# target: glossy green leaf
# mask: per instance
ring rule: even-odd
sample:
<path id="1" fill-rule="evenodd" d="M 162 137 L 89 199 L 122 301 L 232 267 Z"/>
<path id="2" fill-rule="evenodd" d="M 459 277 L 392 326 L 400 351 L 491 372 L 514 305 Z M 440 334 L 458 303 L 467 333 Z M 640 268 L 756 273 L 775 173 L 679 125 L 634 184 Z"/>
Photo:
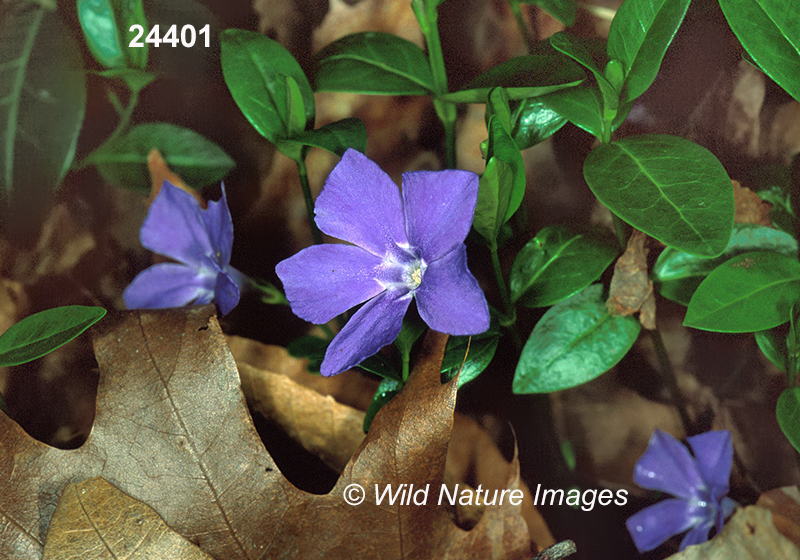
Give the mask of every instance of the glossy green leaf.
<path id="1" fill-rule="evenodd" d="M 49 309 L 29 316 L 15 324 L 0 336 L 0 367 L 16 365 L 32 361 L 49 353 L 77 337 L 106 314 L 106 310 L 100 307 L 93 307 L 73 305 Z"/>
<path id="2" fill-rule="evenodd" d="M 98 72 L 98 75 L 110 79 L 119 79 L 123 80 L 131 91 L 140 91 L 156 79 L 158 75 L 133 68 L 122 67 L 124 68 L 114 68 Z"/>
<path id="3" fill-rule="evenodd" d="M 500 86 L 506 89 L 509 99 L 516 100 L 539 96 L 576 86 L 585 80 L 585 75 L 578 65 L 566 60 L 560 54 L 546 54 L 517 57 L 495 66 L 471 82 L 463 89 L 440 97 L 444 100 L 460 103 L 484 103 L 491 88 Z"/>
<path id="4" fill-rule="evenodd" d="M 299 88 L 303 103 L 306 123 L 313 127 L 315 111 L 313 92 L 307 78 L 293 56 L 278 43 L 258 33 L 237 29 L 227 29 L 221 33 L 221 62 L 225 82 L 239 108 L 255 129 L 272 143 L 292 136 L 291 100 L 287 93 L 287 77 L 291 77 Z"/>
<path id="5" fill-rule="evenodd" d="M 545 140 L 559 130 L 568 121 L 563 116 L 549 108 L 538 97 L 521 101 L 515 109 L 512 116 L 512 135 L 519 149 L 523 150 L 533 146 Z"/>
<path id="6" fill-rule="evenodd" d="M 402 381 L 401 366 L 398 362 L 380 353 L 378 353 L 362 361 L 357 367 L 380 377 L 387 379 L 393 379 L 397 381 Z"/>
<path id="7" fill-rule="evenodd" d="M 372 421 L 379 410 L 395 396 L 399 393 L 403 386 L 403 382 L 397 380 L 384 378 L 382 379 L 370 404 L 365 414 L 363 425 L 363 429 L 365 433 L 369 431 Z"/>
<path id="8" fill-rule="evenodd" d="M 442 364 L 441 377 L 443 383 L 451 380 L 455 375 L 459 374 L 458 384 L 459 388 L 481 374 L 490 364 L 495 354 L 500 338 L 500 334 L 494 327 L 479 335 L 467 336 L 449 336 Z"/>
<path id="9" fill-rule="evenodd" d="M 732 30 L 751 57 L 766 74 L 797 100 L 800 101 L 800 19 L 797 12 L 797 6 L 781 0 L 720 0 L 720 6 Z"/>
<path id="10" fill-rule="evenodd" d="M 495 242 L 500 228 L 504 222 L 503 218 L 508 212 L 513 181 L 513 172 L 510 165 L 495 157 L 488 159 L 485 171 L 480 178 L 478 199 L 472 225 L 478 233 L 491 242 Z"/>
<path id="11" fill-rule="evenodd" d="M 57 12 L 47 10 L 27 2 L 18 2 L 4 8 L 5 16 L 0 23 L 0 200 L 42 205 L 48 191 L 56 189 L 72 162 L 85 111 L 86 87 L 81 53 L 69 29 L 62 23 Z"/>
<path id="12" fill-rule="evenodd" d="M 296 81 L 290 76 L 284 76 L 285 81 L 287 105 L 287 136 L 293 138 L 304 131 L 306 126 L 305 106 L 301 90 Z"/>
<path id="13" fill-rule="evenodd" d="M 391 34 L 375 32 L 366 32 L 348 35 L 328 45 L 318 54 L 314 79 L 316 91 L 339 91 L 383 95 L 429 95 L 434 90 L 432 73 L 427 58 L 421 49 L 411 42 Z"/>
<path id="14" fill-rule="evenodd" d="M 711 258 L 698 257 L 670 247 L 666 248 L 659 256 L 654 266 L 652 275 L 653 281 L 657 283 L 659 293 L 666 298 L 687 306 L 692 295 L 704 278 L 719 265 L 738 254 L 760 250 L 777 252 L 796 258 L 798 254 L 798 244 L 794 237 L 776 229 L 750 224 L 734 224 L 732 237 L 724 252 L 719 257 Z"/>
<path id="15" fill-rule="evenodd" d="M 76 4 L 78 17 L 87 45 L 96 61 L 101 65 L 110 68 L 130 67 L 144 69 L 147 63 L 149 45 L 143 41 L 149 30 L 141 0 L 77 0 Z M 136 33 L 128 31 L 132 25 L 142 25 L 141 47 L 130 47 L 129 45 Z"/>
<path id="16" fill-rule="evenodd" d="M 575 0 L 521 0 L 520 3 L 529 4 L 535 4 L 539 6 L 556 19 L 567 27 L 572 26 L 575 21 L 577 9 L 577 5 Z"/>
<path id="17" fill-rule="evenodd" d="M 776 410 L 776 416 L 780 427 L 784 434 L 797 451 L 800 452 L 800 387 L 790 387 L 782 392 L 777 401 Z"/>
<path id="18" fill-rule="evenodd" d="M 367 134 L 365 124 L 359 118 L 348 118 L 334 122 L 314 130 L 306 131 L 294 137 L 292 141 L 307 146 L 317 147 L 337 155 L 342 156 L 349 147 L 364 153 L 367 146 Z"/>
<path id="19" fill-rule="evenodd" d="M 598 90 L 586 84 L 542 96 L 540 100 L 545 106 L 582 129 L 597 137 L 602 137 L 604 128 L 601 96 Z"/>
<path id="20" fill-rule="evenodd" d="M 721 254 L 727 246 L 731 236 L 734 212 L 733 190 L 727 173 L 716 157 L 700 145 L 678 137 L 665 135 L 642 135 L 600 145 L 589 154 L 583 166 L 584 177 L 597 198 L 616 214 L 631 225 L 670 246 L 695 255 L 713 257 Z"/>
<path id="21" fill-rule="evenodd" d="M 287 352 L 293 357 L 309 360 L 306 367 L 309 372 L 315 373 L 319 373 L 321 364 L 330 341 L 311 335 L 305 335 L 291 341 L 286 347 Z"/>
<path id="22" fill-rule="evenodd" d="M 524 197 L 526 186 L 526 173 L 522 156 L 518 147 L 506 128 L 499 119 L 492 117 L 488 126 L 489 134 L 487 154 L 489 158 L 498 158 L 508 165 L 511 173 L 511 181 L 500 182 L 500 196 L 503 200 L 508 196 L 508 206 L 505 214 L 498 214 L 500 226 L 509 220 L 518 209 Z M 505 193 L 505 189 L 510 189 L 509 193 Z"/>
<path id="23" fill-rule="evenodd" d="M 619 102 L 619 93 L 607 79 L 604 73 L 584 46 L 581 39 L 571 34 L 564 32 L 557 32 L 549 38 L 551 44 L 555 49 L 569 57 L 588 70 L 594 75 L 604 101 L 603 107 L 609 110 L 616 110 Z"/>
<path id="24" fill-rule="evenodd" d="M 497 87 L 490 90 L 486 100 L 485 111 L 485 120 L 488 130 L 490 126 L 490 119 L 494 116 L 503 126 L 506 132 L 510 133 L 511 129 L 511 112 L 509 99 L 506 90 L 501 87 Z"/>
<path id="25" fill-rule="evenodd" d="M 766 330 L 754 332 L 755 339 L 763 354 L 781 371 L 785 373 L 788 371 L 787 364 L 787 359 L 788 353 L 786 345 L 788 327 L 786 324 Z"/>
<path id="26" fill-rule="evenodd" d="M 425 323 L 415 314 L 409 314 L 403 320 L 401 331 L 398 335 L 393 344 L 401 355 L 409 355 L 414 344 L 425 331 L 427 327 Z"/>
<path id="27" fill-rule="evenodd" d="M 513 380 L 513 392 L 517 394 L 546 393 L 574 387 L 594 379 L 615 365 L 629 350 L 636 340 L 641 329 L 640 322 L 631 316 L 611 316 L 605 304 L 602 285 L 596 284 L 555 305 L 545 313 L 536 325 L 524 347 Z"/>
<path id="28" fill-rule="evenodd" d="M 576 234 L 563 225 L 555 225 L 544 228 L 520 250 L 515 259 L 510 274 L 511 299 L 528 307 L 544 307 L 552 305 L 582 290 L 598 279 L 618 254 L 618 245 L 614 237 L 601 230 L 588 230 Z"/>
<path id="29" fill-rule="evenodd" d="M 127 133 L 103 145 L 90 155 L 88 161 L 92 164 L 96 165 L 101 174 L 109 183 L 129 189 L 149 192 L 151 185 L 151 179 L 147 166 L 147 157 L 152 148 L 157 148 L 173 171 L 179 175 L 190 185 L 196 188 L 201 188 L 222 180 L 235 165 L 234 161 L 219 147 L 207 139 L 191 130 L 167 123 L 147 123 L 132 127 Z"/>
<path id="30" fill-rule="evenodd" d="M 790 322 L 789 331 L 786 340 L 786 363 L 787 367 L 786 372 L 789 378 L 790 385 L 794 385 L 797 375 L 800 370 L 800 306 L 799 301 L 795 301 L 790 312 Z"/>
<path id="31" fill-rule="evenodd" d="M 610 58 L 621 61 L 625 69 L 626 87 L 622 101 L 630 101 L 638 97 L 649 88 L 657 74 L 666 51 L 682 22 L 691 0 L 626 0 L 619 8 L 610 27 L 608 41 L 608 53 Z"/>
<path id="32" fill-rule="evenodd" d="M 800 264 L 797 259 L 777 253 L 760 251 L 745 253 L 727 261 L 712 271 L 698 287 L 690 300 L 684 322 L 685 326 L 717 332 L 752 332 L 769 329 L 789 320 L 791 307 L 800 293 Z"/>

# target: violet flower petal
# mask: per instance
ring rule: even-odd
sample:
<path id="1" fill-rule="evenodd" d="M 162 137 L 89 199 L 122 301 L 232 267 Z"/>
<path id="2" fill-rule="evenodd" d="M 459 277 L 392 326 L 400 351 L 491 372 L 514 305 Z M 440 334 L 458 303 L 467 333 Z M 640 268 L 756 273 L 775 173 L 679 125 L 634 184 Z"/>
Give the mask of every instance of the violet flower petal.
<path id="1" fill-rule="evenodd" d="M 399 188 L 386 173 L 364 155 L 352 149 L 348 149 L 329 175 L 323 189 L 315 203 L 315 221 L 322 232 L 339 239 L 353 243 L 382 258 L 390 250 L 395 250 L 397 244 L 408 244 L 403 223 L 403 211 Z"/>
<path id="2" fill-rule="evenodd" d="M 664 491 L 677 497 L 687 500 L 698 496 L 698 491 L 706 486 L 699 472 L 695 461 L 686 447 L 672 436 L 660 430 L 656 429 L 650 439 L 648 447 L 636 465 L 634 472 L 634 481 L 640 486 L 644 488 Z"/>
<path id="3" fill-rule="evenodd" d="M 454 335 L 469 335 L 482 333 L 489 328 L 490 318 L 487 302 L 476 280 L 467 268 L 466 247 L 463 243 L 443 258 L 428 265 L 424 273 L 421 284 L 415 293 L 418 308 L 421 318 L 434 330 Z"/>
<path id="4" fill-rule="evenodd" d="M 400 332 L 403 318 L 412 298 L 411 294 L 401 295 L 399 291 L 391 290 L 380 294 L 366 303 L 351 318 L 330 344 L 319 370 L 324 377 L 338 374 L 357 365 L 366 358 L 373 355 L 384 346 L 391 343 Z"/>
<path id="5" fill-rule="evenodd" d="M 222 195 L 219 201 L 209 201 L 206 210 L 201 213 L 210 239 L 211 245 L 216 251 L 214 260 L 222 266 L 224 266 L 230 263 L 234 234 L 232 219 L 227 203 L 226 194 L 224 184 L 221 187 Z"/>
<path id="6" fill-rule="evenodd" d="M 284 286 L 285 292 L 294 313 L 305 320 L 318 324 L 325 323 L 348 309 L 381 293 L 384 289 L 377 280 L 382 259 L 358 247 L 339 244 L 326 244 L 309 247 L 276 265 L 276 272 Z"/>
<path id="7" fill-rule="evenodd" d="M 228 314 L 238 304 L 240 297 L 240 288 L 235 279 L 227 272 L 220 272 L 217 276 L 214 291 L 214 298 L 223 316 Z"/>
<path id="8" fill-rule="evenodd" d="M 411 172 L 403 174 L 403 186 L 402 195 L 404 204 L 406 231 L 409 243 L 418 249 L 421 257 L 428 263 L 440 259 L 464 241 L 470 229 L 477 202 L 479 181 L 477 175 L 468 171 L 454 170 L 436 172 L 424 171 Z"/>
<path id="9" fill-rule="evenodd" d="M 639 552 L 649 551 L 657 547 L 672 536 L 679 534 L 693 526 L 695 520 L 693 508 L 688 502 L 678 499 L 667 499 L 641 510 L 626 520 L 626 525 Z"/>
<path id="10" fill-rule="evenodd" d="M 158 308 L 179 307 L 192 303 L 203 304 L 210 303 L 214 296 L 216 278 L 215 274 L 204 274 L 186 265 L 175 263 L 160 263 L 152 266 L 139 273 L 123 294 L 123 298 L 127 307 L 131 309 L 143 308 L 148 309 Z"/>
<path id="11" fill-rule="evenodd" d="M 684 537 L 680 545 L 680 551 L 683 551 L 686 547 L 703 543 L 707 541 L 712 524 L 712 522 L 704 522 L 691 529 Z"/>
<path id="12" fill-rule="evenodd" d="M 192 195 L 164 180 L 161 190 L 152 203 L 140 231 L 140 239 L 143 246 L 150 250 L 196 268 L 208 267 L 218 249 L 213 244 L 199 203 Z"/>
<path id="13" fill-rule="evenodd" d="M 702 477 L 712 491 L 712 499 L 719 501 L 722 497 L 728 493 L 730 473 L 732 468 L 733 452 L 732 440 L 730 432 L 726 430 L 720 431 L 711 431 L 687 438 L 689 444 L 695 456 L 697 465 Z"/>

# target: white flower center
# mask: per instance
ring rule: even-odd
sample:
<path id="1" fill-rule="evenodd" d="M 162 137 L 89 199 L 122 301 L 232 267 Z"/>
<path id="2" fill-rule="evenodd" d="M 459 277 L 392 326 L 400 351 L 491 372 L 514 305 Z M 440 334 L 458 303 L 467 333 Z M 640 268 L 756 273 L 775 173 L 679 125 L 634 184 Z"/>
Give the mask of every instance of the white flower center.
<path id="1" fill-rule="evenodd" d="M 421 285 L 427 264 L 420 258 L 416 255 L 416 251 L 410 247 L 400 247 L 403 251 L 399 253 L 389 253 L 384 258 L 382 267 L 383 272 L 377 280 L 385 289 L 391 289 L 400 290 L 406 293 L 413 292 Z"/>

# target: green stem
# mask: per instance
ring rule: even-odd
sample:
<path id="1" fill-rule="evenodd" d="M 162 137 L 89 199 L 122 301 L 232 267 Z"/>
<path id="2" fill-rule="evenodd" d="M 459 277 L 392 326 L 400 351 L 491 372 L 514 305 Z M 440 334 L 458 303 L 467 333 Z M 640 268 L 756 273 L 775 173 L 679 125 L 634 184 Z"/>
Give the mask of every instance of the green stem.
<path id="1" fill-rule="evenodd" d="M 410 372 L 410 347 L 402 351 L 401 350 L 402 366 L 402 380 L 404 384 L 408 379 Z"/>
<path id="2" fill-rule="evenodd" d="M 522 14 L 521 8 L 518 0 L 510 0 L 509 2 L 511 10 L 515 18 L 517 25 L 524 40 L 527 46 L 529 53 L 533 51 L 535 43 Z"/>
<path id="3" fill-rule="evenodd" d="M 322 235 L 315 222 L 314 203 L 312 196 L 308 179 L 307 170 L 302 154 L 298 159 L 295 160 L 297 165 L 305 202 L 307 214 L 309 221 L 313 239 L 315 244 L 323 244 Z"/>
<path id="4" fill-rule="evenodd" d="M 116 127 L 109 137 L 101 145 L 101 147 L 116 139 L 126 131 L 129 125 L 134 110 L 138 102 L 139 90 L 131 90 L 131 94 L 127 106 L 121 109 L 115 106 L 119 113 L 120 119 Z M 90 158 L 97 150 L 91 153 L 72 166 L 72 169 L 79 170 L 89 165 Z"/>
<path id="5" fill-rule="evenodd" d="M 516 327 L 516 313 L 510 297 L 502 271 L 498 254 L 496 241 L 493 241 L 490 249 L 493 269 L 503 308 L 503 316 L 501 319 L 501 325 L 509 329 L 513 340 L 517 349 L 521 351 L 522 347 L 522 342 Z"/>
<path id="6" fill-rule="evenodd" d="M 657 358 L 659 362 L 663 380 L 667 386 L 674 405 L 677 408 L 687 436 L 694 435 L 694 423 L 689 416 L 685 400 L 678 385 L 677 378 L 659 330 L 657 329 L 650 332 L 654 345 Z"/>

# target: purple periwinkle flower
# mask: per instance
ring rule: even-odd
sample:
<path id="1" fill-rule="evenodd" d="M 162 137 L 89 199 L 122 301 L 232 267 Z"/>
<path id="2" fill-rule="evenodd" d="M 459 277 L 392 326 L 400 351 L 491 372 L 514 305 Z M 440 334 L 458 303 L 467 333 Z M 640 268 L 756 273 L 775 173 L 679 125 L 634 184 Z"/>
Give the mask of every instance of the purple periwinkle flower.
<path id="1" fill-rule="evenodd" d="M 233 240 L 233 224 L 226 200 L 224 184 L 222 188 L 222 197 L 218 202 L 210 201 L 204 211 L 195 197 L 165 180 L 161 189 L 152 203 L 140 231 L 140 239 L 143 246 L 152 251 L 171 258 L 179 262 L 156 264 L 141 272 L 124 291 L 123 298 L 128 308 L 157 308 L 178 307 L 190 304 L 206 304 L 215 300 L 224 316 L 238 304 L 243 275 L 229 265 Z"/>
<path id="2" fill-rule="evenodd" d="M 642 552 L 652 550 L 671 537 L 689 530 L 681 542 L 680 549 L 707 541 L 711 527 L 721 530 L 724 520 L 734 510 L 735 502 L 727 497 L 733 453 L 730 431 L 713 431 L 686 438 L 695 456 L 690 454 L 688 449 L 672 436 L 660 430 L 654 430 L 647 449 L 635 466 L 634 481 L 644 488 L 666 492 L 676 497 L 650 506 L 630 517 L 626 524 L 638 550 Z"/>
<path id="3" fill-rule="evenodd" d="M 322 232 L 353 244 L 328 244 L 312 246 L 279 263 L 276 268 L 294 313 L 305 320 L 318 324 L 325 323 L 354 306 L 364 303 L 329 345 L 320 369 L 325 376 L 338 374 L 360 363 L 396 338 L 402 326 L 402 320 L 411 300 L 415 297 L 420 316 L 432 329 L 454 335 L 469 335 L 484 332 L 489 326 L 488 306 L 479 285 L 467 268 L 465 239 L 470 229 L 478 194 L 478 177 L 470 172 L 458 170 L 409 172 L 404 174 L 402 192 L 386 173 L 360 152 L 349 149 L 330 174 L 315 206 L 315 221 Z"/>

